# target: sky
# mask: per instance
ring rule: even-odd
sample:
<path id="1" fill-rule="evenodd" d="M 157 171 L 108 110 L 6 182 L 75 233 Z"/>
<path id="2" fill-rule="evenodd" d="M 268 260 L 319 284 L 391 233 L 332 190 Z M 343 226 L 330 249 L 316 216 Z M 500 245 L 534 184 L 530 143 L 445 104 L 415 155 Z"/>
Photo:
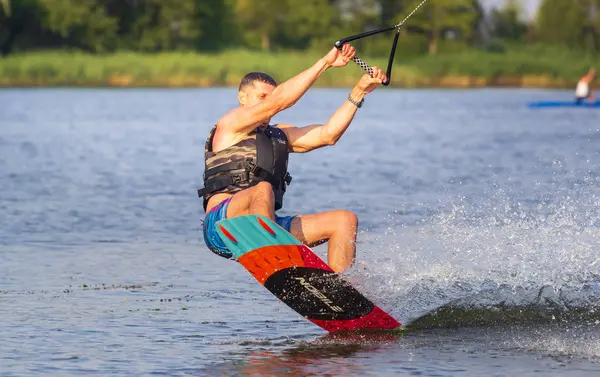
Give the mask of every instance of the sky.
<path id="1" fill-rule="evenodd" d="M 532 19 L 535 15 L 538 8 L 542 0 L 517 0 L 521 4 L 527 18 L 528 19 Z M 480 4 L 487 10 L 494 8 L 492 7 L 502 6 L 507 0 L 480 0 Z"/>

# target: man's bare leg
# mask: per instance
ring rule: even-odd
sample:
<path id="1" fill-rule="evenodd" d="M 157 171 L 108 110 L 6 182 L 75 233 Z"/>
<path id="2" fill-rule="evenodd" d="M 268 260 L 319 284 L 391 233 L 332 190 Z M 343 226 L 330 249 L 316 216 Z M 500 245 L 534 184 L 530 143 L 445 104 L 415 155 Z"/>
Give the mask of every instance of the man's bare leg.
<path id="1" fill-rule="evenodd" d="M 290 226 L 291 234 L 301 242 L 312 247 L 328 241 L 328 265 L 336 272 L 340 273 L 352 265 L 355 259 L 355 248 L 358 219 L 354 213 L 342 210 L 335 210 L 322 213 L 306 215 L 299 215 L 294 218 Z M 262 215 L 275 221 L 275 215 L 274 211 L 275 201 L 271 185 L 265 181 L 254 186 L 234 194 L 227 208 L 227 219 L 250 214 Z"/>
<path id="2" fill-rule="evenodd" d="M 328 241 L 328 265 L 336 272 L 340 273 L 347 269 L 354 263 L 356 252 L 356 236 L 358 224 L 358 218 L 354 213 L 342 210 L 336 210 L 317 214 L 303 215 L 299 215 L 292 220 L 290 233 L 301 242 L 310 247 L 318 245 Z"/>

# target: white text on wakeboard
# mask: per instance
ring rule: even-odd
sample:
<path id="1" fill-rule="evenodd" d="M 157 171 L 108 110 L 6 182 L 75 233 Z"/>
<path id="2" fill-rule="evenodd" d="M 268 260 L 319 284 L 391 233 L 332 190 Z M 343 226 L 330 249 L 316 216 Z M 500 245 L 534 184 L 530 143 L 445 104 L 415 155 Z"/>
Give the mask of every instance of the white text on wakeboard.
<path id="1" fill-rule="evenodd" d="M 324 303 L 332 310 L 336 312 L 343 312 L 343 309 L 338 306 L 334 305 L 332 301 L 325 296 L 325 295 L 312 285 L 305 280 L 304 278 L 300 277 L 295 277 L 294 279 L 299 281 L 301 285 L 305 288 Z"/>

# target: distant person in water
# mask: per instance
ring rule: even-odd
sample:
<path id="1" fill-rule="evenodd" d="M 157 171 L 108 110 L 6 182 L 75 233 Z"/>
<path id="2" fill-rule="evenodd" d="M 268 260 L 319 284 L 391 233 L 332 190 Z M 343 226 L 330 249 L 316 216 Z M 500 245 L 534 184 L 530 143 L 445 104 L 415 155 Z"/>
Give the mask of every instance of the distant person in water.
<path id="1" fill-rule="evenodd" d="M 577 85 L 575 93 L 577 103 L 581 103 L 587 99 L 591 102 L 595 102 L 595 99 L 590 88 L 590 83 L 595 77 L 596 72 L 594 68 L 590 68 L 587 74 L 580 79 Z"/>

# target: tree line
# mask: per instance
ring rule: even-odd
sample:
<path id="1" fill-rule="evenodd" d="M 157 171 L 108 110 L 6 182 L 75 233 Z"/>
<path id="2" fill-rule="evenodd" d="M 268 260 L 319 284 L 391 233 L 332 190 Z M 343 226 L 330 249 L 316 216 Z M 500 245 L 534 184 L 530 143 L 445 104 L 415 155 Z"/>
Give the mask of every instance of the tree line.
<path id="1" fill-rule="evenodd" d="M 178 0 L 174 1 L 154 0 L 0 0 L 0 55 L 43 49 L 76 49 L 98 54 L 117 51 L 155 52 L 172 51 L 216 51 L 231 48 L 242 48 L 275 51 L 285 49 L 301 50 L 331 46 L 336 39 L 379 27 L 394 25 L 404 18 L 421 0 Z M 544 0 L 534 20 L 524 20 L 518 1 L 507 1 L 503 7 L 486 15 L 479 0 L 430 0 L 407 24 L 402 33 L 401 50 L 421 54 L 434 54 L 453 47 L 490 47 L 500 42 L 523 43 L 539 42 L 596 53 L 600 51 L 600 0 Z M 391 37 L 387 34 L 355 42 L 372 55 L 383 55 L 389 52 Z"/>

